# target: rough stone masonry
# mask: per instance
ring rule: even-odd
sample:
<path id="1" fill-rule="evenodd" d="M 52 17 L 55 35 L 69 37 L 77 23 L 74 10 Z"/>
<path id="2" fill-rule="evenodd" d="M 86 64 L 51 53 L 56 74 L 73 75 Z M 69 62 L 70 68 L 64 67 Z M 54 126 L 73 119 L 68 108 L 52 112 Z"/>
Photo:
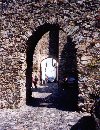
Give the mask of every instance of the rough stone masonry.
<path id="1" fill-rule="evenodd" d="M 1 14 L 0 23 L 0 78 L 0 108 L 16 108 L 22 106 L 26 101 L 26 86 L 25 88 L 26 80 L 26 71 L 27 67 L 26 58 L 27 42 L 30 37 L 35 33 L 38 28 L 46 24 L 55 25 L 59 25 L 59 64 L 60 62 L 59 69 L 59 78 L 65 75 L 64 71 L 70 71 L 65 66 L 66 57 L 70 64 L 70 60 L 73 56 L 72 53 L 68 53 L 66 46 L 67 42 L 67 37 L 70 36 L 75 47 L 76 52 L 75 52 L 77 64 L 78 81 L 79 93 L 78 98 L 79 96 L 79 107 L 85 110 L 89 111 L 91 106 L 91 102 L 89 94 L 94 93 L 98 93 L 100 97 L 99 75 L 100 67 L 99 69 L 100 63 L 100 1 L 98 0 L 68 0 L 37 0 L 39 1 L 31 0 L 7 0 L 0 2 L 0 10 Z M 50 46 L 48 42 L 48 34 L 47 32 L 37 44 L 34 53 L 37 56 L 35 52 L 39 52 L 38 55 L 41 54 L 41 58 L 37 65 L 38 66 L 41 62 L 43 55 L 48 58 L 48 49 L 49 47 L 53 48 L 53 46 Z M 43 45 L 44 51 L 40 49 Z"/>

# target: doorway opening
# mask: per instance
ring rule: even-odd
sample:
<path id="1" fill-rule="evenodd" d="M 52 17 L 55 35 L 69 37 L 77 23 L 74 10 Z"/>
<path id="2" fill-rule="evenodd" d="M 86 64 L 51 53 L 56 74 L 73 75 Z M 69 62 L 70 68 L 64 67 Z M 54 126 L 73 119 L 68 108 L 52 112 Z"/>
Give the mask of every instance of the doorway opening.
<path id="1" fill-rule="evenodd" d="M 41 63 L 40 67 L 41 73 L 40 71 L 41 74 L 41 78 L 40 76 L 41 82 L 42 85 L 48 83 L 57 82 L 58 80 L 58 63 L 55 59 L 51 58 L 48 58 L 44 59 Z"/>
<path id="2" fill-rule="evenodd" d="M 27 105 L 31 105 L 35 107 L 43 106 L 50 107 L 54 107 L 62 110 L 67 108 L 67 110 L 71 110 L 76 107 L 77 107 L 78 95 L 78 84 L 77 67 L 76 52 L 75 45 L 70 37 L 67 37 L 66 42 L 65 40 L 66 43 L 62 51 L 60 61 L 59 59 L 59 64 L 58 66 L 59 52 L 59 29 L 60 29 L 58 24 L 51 24 L 47 23 L 43 25 L 37 28 L 37 29 L 28 40 L 27 43 L 26 62 L 27 62 L 26 77 L 26 103 Z M 44 58 L 41 56 L 43 58 L 40 63 L 39 66 L 41 70 L 40 71 L 40 80 L 42 84 L 46 81 L 46 77 L 47 78 L 47 82 L 51 82 L 43 87 L 41 86 L 36 89 L 34 88 L 32 89 L 33 85 L 32 82 L 33 62 L 33 55 L 37 45 L 39 41 L 46 32 L 49 32 L 49 55 Z M 54 81 L 58 81 L 59 80 L 58 77 L 59 77 L 58 70 L 61 74 L 60 75 L 61 78 L 65 77 L 64 76 L 72 77 L 71 78 L 74 76 L 76 80 L 76 84 L 69 88 L 64 91 L 60 90 L 60 87 L 57 87 L 57 83 L 54 84 Z M 61 80 L 62 81 L 63 79 L 61 79 Z M 42 94 L 42 99 L 41 97 Z M 35 95 L 36 93 L 36 97 Z"/>
<path id="3" fill-rule="evenodd" d="M 58 51 L 59 41 L 59 26 L 58 24 L 54 24 L 46 23 L 42 25 L 37 28 L 33 33 L 31 37 L 29 37 L 29 38 L 26 44 L 27 44 L 26 59 L 27 66 L 26 73 L 26 103 L 27 105 L 31 103 L 33 98 L 35 97 L 33 96 L 32 95 L 32 80 L 33 64 L 33 55 L 36 48 L 36 46 L 39 41 L 45 33 L 49 32 L 49 57 L 55 57 L 53 58 L 58 59 L 59 49 Z M 57 47 L 52 47 L 52 46 L 56 46 Z M 53 61 L 55 61 L 54 59 Z M 43 76 L 42 77 L 43 79 Z"/>

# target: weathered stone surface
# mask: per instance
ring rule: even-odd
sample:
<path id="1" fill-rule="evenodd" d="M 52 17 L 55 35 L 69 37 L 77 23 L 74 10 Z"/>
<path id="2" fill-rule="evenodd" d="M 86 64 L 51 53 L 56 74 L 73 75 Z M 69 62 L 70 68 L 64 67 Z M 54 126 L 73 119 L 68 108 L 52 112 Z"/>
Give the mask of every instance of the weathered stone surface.
<path id="1" fill-rule="evenodd" d="M 34 108 L 26 106 L 24 106 L 19 109 L 12 110 L 10 109 L 7 110 L 7 109 L 0 111 L 0 129 L 2 130 L 6 129 L 15 130 L 17 129 L 18 130 L 24 129 L 29 130 L 27 129 L 34 130 L 45 130 L 43 129 L 47 130 L 49 129 L 56 130 L 64 130 L 62 129 L 70 130 L 72 126 L 76 124 L 81 118 L 86 116 L 90 116 L 90 114 L 89 113 L 85 113 L 71 112 L 62 111 L 52 108 L 41 108 L 36 107 Z"/>
<path id="2" fill-rule="evenodd" d="M 68 71 L 69 69 L 64 68 L 66 59 L 64 55 L 68 56 L 68 51 L 67 53 L 65 48 L 67 41 L 67 36 L 70 35 L 76 47 L 77 68 L 78 72 L 79 82 L 79 90 L 80 94 L 82 94 L 88 98 L 84 99 L 86 103 L 90 100 L 88 94 L 94 92 L 98 87 L 98 91 L 100 90 L 98 85 L 99 81 L 99 76 L 100 50 L 99 46 L 100 40 L 99 28 L 98 23 L 100 22 L 99 15 L 100 13 L 99 0 L 91 1 L 84 0 L 82 1 L 75 0 L 57 1 L 49 1 L 33 2 L 24 0 L 23 2 L 21 1 L 3 2 L 2 5 L 0 3 L 0 10 L 2 14 L 0 21 L 0 60 L 0 83 L 0 95 L 1 99 L 0 104 L 0 108 L 5 108 L 3 107 L 12 108 L 17 107 L 25 102 L 25 72 L 27 67 L 26 60 L 26 50 L 27 46 L 26 43 L 29 38 L 39 26 L 41 26 L 45 23 L 55 24 L 55 23 L 59 24 L 60 28 L 59 37 L 59 59 L 60 63 L 59 68 L 59 77 L 64 76 L 65 71 Z M 40 54 L 40 48 L 44 47 L 43 48 L 42 52 L 46 58 L 48 55 L 48 44 L 47 33 L 44 39 L 43 37 L 38 43 L 36 48 L 37 52 L 37 58 Z M 92 58 L 84 61 L 86 63 L 83 63 L 82 58 L 86 55 Z M 43 57 L 43 55 L 41 55 L 40 61 L 37 61 L 39 65 Z M 85 81 L 79 81 L 84 77 L 88 79 Z M 69 57 L 67 57 L 68 62 L 71 62 Z"/>

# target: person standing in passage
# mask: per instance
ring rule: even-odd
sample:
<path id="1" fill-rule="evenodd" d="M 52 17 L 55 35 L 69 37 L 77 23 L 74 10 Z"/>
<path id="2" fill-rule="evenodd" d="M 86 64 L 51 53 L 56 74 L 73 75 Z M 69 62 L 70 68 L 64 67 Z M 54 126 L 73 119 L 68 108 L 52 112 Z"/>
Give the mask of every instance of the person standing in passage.
<path id="1" fill-rule="evenodd" d="M 33 83 L 35 87 L 36 89 L 37 87 L 37 85 L 38 79 L 36 75 L 34 79 L 33 78 Z"/>

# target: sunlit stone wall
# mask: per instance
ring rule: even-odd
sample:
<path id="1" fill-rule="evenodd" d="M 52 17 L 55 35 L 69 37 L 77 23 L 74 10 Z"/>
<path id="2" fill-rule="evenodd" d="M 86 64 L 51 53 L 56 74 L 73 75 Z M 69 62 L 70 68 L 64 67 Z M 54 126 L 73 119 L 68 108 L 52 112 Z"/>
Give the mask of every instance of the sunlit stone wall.
<path id="1" fill-rule="evenodd" d="M 1 15 L 0 25 L 1 23 L 0 30 L 0 59 L 1 59 L 0 66 L 1 67 L 0 72 L 0 108 L 17 108 L 25 103 L 25 92 L 26 94 L 25 85 L 25 71 L 27 66 L 26 63 L 26 43 L 29 38 L 36 29 L 37 27 L 42 25 L 47 22 L 52 24 L 56 23 L 60 25 L 59 38 L 59 57 L 60 63 L 59 76 L 63 75 L 63 71 L 64 60 L 61 56 L 64 46 L 66 43 L 68 34 L 72 37 L 74 43 L 77 50 L 77 67 L 78 71 L 79 89 L 79 99 L 80 99 L 84 99 L 84 103 L 80 100 L 79 101 L 79 106 L 87 110 L 90 106 L 89 92 L 90 93 L 100 90 L 99 86 L 99 82 L 100 76 L 99 78 L 100 51 L 100 33 L 99 35 L 100 27 L 100 17 L 99 0 L 91 0 L 87 1 L 87 0 L 82 1 L 76 0 L 48 1 L 32 2 L 29 0 L 23 2 L 20 0 L 19 1 L 15 0 L 16 1 L 12 1 L 4 2 L 0 3 L 2 17 Z"/>

